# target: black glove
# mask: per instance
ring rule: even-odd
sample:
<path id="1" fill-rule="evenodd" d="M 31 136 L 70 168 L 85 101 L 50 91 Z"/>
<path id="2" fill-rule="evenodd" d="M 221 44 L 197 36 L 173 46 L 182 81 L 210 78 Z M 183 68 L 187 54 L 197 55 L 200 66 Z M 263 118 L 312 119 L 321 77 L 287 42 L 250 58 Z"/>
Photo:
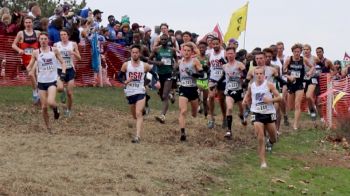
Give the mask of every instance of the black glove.
<path id="1" fill-rule="evenodd" d="M 60 75 L 60 79 L 61 81 L 65 81 L 66 75 L 67 74 L 62 72 Z"/>
<path id="2" fill-rule="evenodd" d="M 226 60 L 223 58 L 222 57 L 219 61 L 220 63 L 225 64 L 226 64 Z"/>

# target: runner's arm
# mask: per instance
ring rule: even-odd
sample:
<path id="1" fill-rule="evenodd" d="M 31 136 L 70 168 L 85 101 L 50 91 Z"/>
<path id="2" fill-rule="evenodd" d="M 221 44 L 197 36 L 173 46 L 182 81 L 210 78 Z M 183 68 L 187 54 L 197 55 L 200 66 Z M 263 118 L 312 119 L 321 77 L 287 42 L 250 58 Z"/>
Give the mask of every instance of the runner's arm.
<path id="1" fill-rule="evenodd" d="M 126 75 L 127 63 L 124 63 L 121 68 L 121 69 L 118 74 L 118 81 L 124 84 L 126 84 L 131 81 L 126 81 Z"/>
<path id="2" fill-rule="evenodd" d="M 76 59 L 80 61 L 81 60 L 81 56 L 77 45 L 74 41 L 73 43 L 73 54 Z"/>
<path id="3" fill-rule="evenodd" d="M 67 66 L 62 57 L 58 49 L 57 48 L 53 48 L 54 54 L 55 52 L 56 57 L 59 62 L 60 64 L 61 62 L 62 70 L 62 74 L 64 74 L 65 76 Z"/>
<path id="4" fill-rule="evenodd" d="M 251 97 L 251 86 L 248 86 L 248 88 L 244 97 L 242 104 L 248 105 L 249 101 L 250 103 Z"/>
<path id="5" fill-rule="evenodd" d="M 28 71 L 31 71 L 32 70 L 34 65 L 36 61 L 36 55 L 37 51 L 35 50 L 32 55 L 31 59 L 28 65 L 28 69 L 27 67 Z"/>
<path id="6" fill-rule="evenodd" d="M 12 44 L 12 48 L 17 52 L 20 54 L 23 54 L 24 52 L 22 49 L 17 46 L 20 41 L 21 41 L 23 36 L 23 32 L 21 31 L 19 31 L 16 36 L 16 37 L 13 42 Z"/>
<path id="7" fill-rule="evenodd" d="M 273 95 L 272 102 L 272 103 L 276 102 L 280 102 L 282 99 L 282 98 L 276 88 L 274 84 L 269 82 L 268 84 L 269 88 Z"/>
<path id="8" fill-rule="evenodd" d="M 197 72 L 198 73 L 192 73 L 192 77 L 197 78 L 205 77 L 204 76 L 204 71 L 201 64 L 198 59 L 194 59 L 194 65 Z"/>
<path id="9" fill-rule="evenodd" d="M 310 67 L 310 68 L 309 72 L 305 73 L 309 76 L 313 75 L 311 74 L 314 73 L 315 67 L 315 66 L 308 61 L 309 60 L 304 59 L 304 64 L 309 67 Z"/>

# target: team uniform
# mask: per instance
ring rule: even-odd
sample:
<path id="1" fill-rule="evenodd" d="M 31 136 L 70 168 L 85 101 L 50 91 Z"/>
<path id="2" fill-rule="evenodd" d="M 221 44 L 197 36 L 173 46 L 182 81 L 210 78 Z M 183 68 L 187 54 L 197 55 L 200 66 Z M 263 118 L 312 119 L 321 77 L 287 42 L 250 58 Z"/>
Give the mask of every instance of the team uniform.
<path id="1" fill-rule="evenodd" d="M 204 60 L 203 58 L 202 60 L 198 58 L 198 59 L 202 66 L 204 72 L 204 76 L 200 78 L 197 79 L 197 86 L 201 89 L 206 90 L 210 89 L 208 87 L 208 79 L 209 65 L 208 67 L 209 60 L 207 56 L 206 55 Z"/>
<path id="2" fill-rule="evenodd" d="M 216 84 L 217 89 L 223 91 L 225 90 L 225 82 L 218 82 L 222 76 L 223 72 L 223 65 L 226 64 L 225 57 L 225 51 L 223 50 L 221 50 L 219 54 L 215 54 L 215 52 L 214 50 L 210 50 L 209 57 L 210 67 L 209 86 L 209 87 Z"/>
<path id="3" fill-rule="evenodd" d="M 136 104 L 136 102 L 145 98 L 146 90 L 144 86 L 145 69 L 144 64 L 141 60 L 140 64 L 137 66 L 133 66 L 129 60 L 127 63 L 126 76 L 126 80 L 127 80 L 132 77 L 132 81 L 128 83 L 125 87 L 124 91 L 128 101 L 128 104 L 133 105 L 131 104 Z"/>
<path id="4" fill-rule="evenodd" d="M 186 63 L 182 60 L 180 61 L 179 66 L 180 75 L 180 79 L 179 96 L 185 97 L 189 100 L 187 101 L 191 101 L 195 100 L 199 98 L 197 89 L 196 79 L 189 73 L 194 73 L 197 71 L 196 70 L 193 64 L 193 59 L 190 60 L 192 61 Z"/>
<path id="5" fill-rule="evenodd" d="M 56 43 L 56 46 L 60 53 L 67 67 L 66 70 L 66 76 L 63 82 L 68 82 L 74 79 L 76 72 L 75 74 L 73 59 L 69 51 L 73 51 L 74 49 L 74 47 L 73 42 L 69 41 L 67 45 L 63 45 L 63 43 L 61 42 Z M 58 73 L 60 76 L 62 72 L 62 68 L 60 64 L 59 64 L 58 69 Z"/>
<path id="6" fill-rule="evenodd" d="M 33 29 L 33 34 L 30 36 L 25 33 L 25 30 L 23 30 L 23 42 L 21 43 L 19 43 L 19 48 L 21 48 L 24 52 L 22 56 L 22 62 L 25 67 L 27 67 L 30 61 L 34 50 L 39 48 L 39 45 L 36 33 Z"/>
<path id="7" fill-rule="evenodd" d="M 159 90 L 159 94 L 162 100 L 164 98 L 162 98 L 164 87 L 164 83 L 167 81 L 172 81 L 172 77 L 173 67 L 174 63 L 173 52 L 172 48 L 168 47 L 166 48 L 160 47 L 158 50 L 156 57 L 156 60 L 159 61 L 163 62 L 164 65 L 160 66 L 157 66 L 159 79 L 161 87 Z"/>
<path id="8" fill-rule="evenodd" d="M 287 68 L 290 73 L 291 76 L 295 77 L 295 81 L 292 83 L 288 83 L 287 85 L 289 94 L 290 93 L 294 93 L 299 90 L 304 90 L 303 81 L 305 74 L 305 67 L 303 59 L 301 56 L 299 61 L 294 61 L 292 57 L 290 57 L 290 62 Z"/>
<path id="9" fill-rule="evenodd" d="M 260 86 L 256 86 L 256 82 L 253 82 L 251 86 L 252 100 L 251 108 L 250 109 L 253 113 L 251 118 L 253 122 L 259 122 L 265 124 L 272 123 L 276 121 L 276 111 L 274 106 L 273 103 L 271 103 L 267 104 L 263 102 L 263 97 L 265 97 L 272 98 L 272 94 L 268 86 L 268 81 L 265 80 Z"/>
<path id="10" fill-rule="evenodd" d="M 236 60 L 234 64 L 234 65 L 225 64 L 223 67 L 223 71 L 224 69 L 226 83 L 225 88 L 225 93 L 224 91 L 225 96 L 231 96 L 235 103 L 239 102 L 243 100 L 244 96 L 242 85 L 242 72 L 237 65 L 238 64 Z"/>
<path id="11" fill-rule="evenodd" d="M 37 78 L 38 84 L 38 89 L 40 90 L 47 91 L 50 86 L 56 86 L 57 88 L 57 80 L 58 76 L 57 69 L 59 63 L 57 61 L 56 56 L 51 47 L 49 52 L 42 52 L 39 48 L 39 53 L 37 61 L 38 63 L 37 72 L 38 80 Z"/>
<path id="12" fill-rule="evenodd" d="M 305 94 L 307 90 L 309 85 L 314 85 L 318 86 L 318 78 L 316 74 L 315 73 L 310 76 L 308 76 L 304 75 L 304 82 L 305 84 L 304 89 Z M 313 56 L 311 56 L 310 59 L 308 59 L 311 65 L 314 65 L 315 64 Z M 310 72 L 310 67 L 306 66 L 305 67 L 305 72 L 306 74 L 309 70 Z"/>

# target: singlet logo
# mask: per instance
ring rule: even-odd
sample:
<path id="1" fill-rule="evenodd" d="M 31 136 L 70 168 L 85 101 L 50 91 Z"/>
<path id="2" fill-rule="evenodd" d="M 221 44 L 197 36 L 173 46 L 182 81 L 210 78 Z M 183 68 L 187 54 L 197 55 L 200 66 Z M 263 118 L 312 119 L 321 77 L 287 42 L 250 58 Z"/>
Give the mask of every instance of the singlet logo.
<path id="1" fill-rule="evenodd" d="M 140 81 L 142 78 L 143 73 L 141 72 L 129 72 L 129 73 L 128 77 L 134 80 L 135 81 Z"/>
<path id="2" fill-rule="evenodd" d="M 255 100 L 258 102 L 263 102 L 263 98 L 265 94 L 266 93 L 256 93 Z"/>

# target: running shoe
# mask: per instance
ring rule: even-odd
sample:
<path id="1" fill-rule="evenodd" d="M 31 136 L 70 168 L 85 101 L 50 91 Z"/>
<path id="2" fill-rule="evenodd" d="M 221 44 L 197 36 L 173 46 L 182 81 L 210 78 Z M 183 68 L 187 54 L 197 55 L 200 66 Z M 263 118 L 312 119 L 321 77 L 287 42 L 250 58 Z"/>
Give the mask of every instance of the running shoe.
<path id="1" fill-rule="evenodd" d="M 40 101 L 40 97 L 37 95 L 33 96 L 35 95 L 32 96 L 33 104 L 37 105 L 37 103 L 38 105 Z"/>
<path id="2" fill-rule="evenodd" d="M 228 130 L 224 136 L 224 138 L 229 139 L 227 140 L 232 140 L 232 132 Z"/>
<path id="3" fill-rule="evenodd" d="M 214 127 L 214 123 L 215 125 L 214 120 L 209 120 L 208 123 L 208 127 L 209 129 L 213 129 Z"/>
<path id="4" fill-rule="evenodd" d="M 54 114 L 54 118 L 55 120 L 59 119 L 60 115 L 58 108 L 57 107 L 53 109 Z"/>
<path id="5" fill-rule="evenodd" d="M 64 116 L 68 118 L 71 117 L 71 111 L 69 109 L 65 109 L 67 110 L 64 110 Z"/>
<path id="6" fill-rule="evenodd" d="M 66 92 L 64 89 L 63 92 L 62 91 L 60 97 L 61 103 L 65 104 L 67 100 L 66 93 Z"/>
<path id="7" fill-rule="evenodd" d="M 132 139 L 132 141 L 130 142 L 135 143 L 140 143 L 140 137 L 136 136 Z"/>
<path id="8" fill-rule="evenodd" d="M 150 112 L 150 108 L 149 107 L 145 107 L 145 115 L 148 115 Z"/>
<path id="9" fill-rule="evenodd" d="M 267 168 L 267 164 L 266 163 L 262 163 L 260 167 L 262 169 L 263 169 Z"/>
<path id="10" fill-rule="evenodd" d="M 169 98 L 172 104 L 176 103 L 175 102 L 175 95 L 174 97 L 173 93 L 169 93 Z"/>
<path id="11" fill-rule="evenodd" d="M 180 141 L 186 141 L 187 137 L 186 139 L 186 135 L 185 132 L 182 132 L 180 137 Z"/>
<path id="12" fill-rule="evenodd" d="M 245 116 L 240 116 L 241 123 L 243 126 L 247 126 L 247 122 L 246 118 L 243 117 Z"/>
<path id="13" fill-rule="evenodd" d="M 266 148 L 267 152 L 272 153 L 272 149 L 273 145 L 268 138 L 266 141 Z"/>
<path id="14" fill-rule="evenodd" d="M 165 123 L 165 115 L 158 115 L 160 116 L 156 116 L 155 119 L 159 122 L 163 124 Z"/>
<path id="15" fill-rule="evenodd" d="M 310 117 L 311 115 L 311 120 L 314 121 L 316 121 L 316 116 L 317 118 L 316 112 L 311 112 Z"/>

